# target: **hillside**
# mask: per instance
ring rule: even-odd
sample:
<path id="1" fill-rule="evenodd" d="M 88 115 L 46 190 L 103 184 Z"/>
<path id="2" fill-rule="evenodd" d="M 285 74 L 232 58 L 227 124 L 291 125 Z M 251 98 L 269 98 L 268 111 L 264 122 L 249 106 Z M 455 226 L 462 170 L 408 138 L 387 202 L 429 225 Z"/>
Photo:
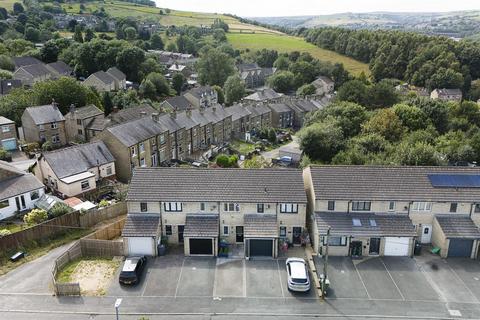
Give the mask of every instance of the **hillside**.
<path id="1" fill-rule="evenodd" d="M 174 25 L 185 25 L 202 26 L 211 25 L 215 19 L 219 18 L 228 23 L 231 30 L 236 31 L 247 31 L 261 33 L 277 33 L 279 32 L 252 25 L 242 23 L 236 19 L 222 14 L 206 13 L 200 13 L 184 11 L 170 10 L 163 8 L 154 7 L 119 1 L 92 1 L 83 4 L 85 8 L 82 13 L 91 13 L 103 7 L 106 13 L 113 17 L 132 17 L 153 22 L 158 22 L 165 26 Z M 80 3 L 65 3 L 61 6 L 70 14 L 78 14 L 80 11 Z M 9 0 L 0 0 L 0 4 L 4 1 L 11 1 Z"/>
<path id="2" fill-rule="evenodd" d="M 474 35 L 480 33 L 480 11 L 462 11 L 458 12 L 436 13 L 406 13 L 384 12 L 362 13 L 346 13 L 316 16 L 288 17 L 264 17 L 252 18 L 259 22 L 293 28 L 307 27 L 307 28 L 327 26 L 335 26 L 359 29 L 394 29 L 408 31 L 414 31 L 423 33 L 445 35 L 462 38 Z"/>
<path id="3" fill-rule="evenodd" d="M 339 54 L 332 51 L 320 48 L 310 43 L 308 43 L 302 38 L 284 35 L 264 34 L 229 33 L 228 33 L 227 38 L 234 48 L 239 49 L 261 50 L 263 48 L 276 50 L 280 52 L 288 52 L 295 51 L 308 52 L 317 59 L 334 63 L 338 62 L 343 63 L 346 69 L 350 72 L 357 75 L 361 73 L 362 71 L 368 75 L 370 72 L 367 64 L 365 64 L 353 59 Z"/>

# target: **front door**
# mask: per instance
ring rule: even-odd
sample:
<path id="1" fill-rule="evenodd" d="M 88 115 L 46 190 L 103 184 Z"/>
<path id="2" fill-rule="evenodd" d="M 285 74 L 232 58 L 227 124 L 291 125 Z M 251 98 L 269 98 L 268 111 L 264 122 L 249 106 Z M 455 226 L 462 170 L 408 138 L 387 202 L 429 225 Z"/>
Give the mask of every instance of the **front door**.
<path id="1" fill-rule="evenodd" d="M 235 231 L 236 229 L 236 243 L 243 243 L 244 241 L 244 227 L 242 226 L 236 226 Z"/>
<path id="2" fill-rule="evenodd" d="M 179 243 L 183 243 L 184 241 L 184 225 L 178 225 L 178 241 Z"/>
<path id="3" fill-rule="evenodd" d="M 354 257 L 361 257 L 362 255 L 362 242 L 360 241 L 352 241 L 351 244 L 351 256 Z"/>
<path id="4" fill-rule="evenodd" d="M 372 238 L 370 239 L 369 254 L 372 255 L 379 255 L 380 249 L 380 238 Z"/>
<path id="5" fill-rule="evenodd" d="M 293 244 L 296 245 L 300 245 L 301 243 L 301 238 L 302 228 L 300 227 L 293 227 Z"/>
<path id="6" fill-rule="evenodd" d="M 427 244 L 431 243 L 432 229 L 432 225 L 427 224 L 423 224 L 422 226 L 421 243 L 423 244 Z"/>

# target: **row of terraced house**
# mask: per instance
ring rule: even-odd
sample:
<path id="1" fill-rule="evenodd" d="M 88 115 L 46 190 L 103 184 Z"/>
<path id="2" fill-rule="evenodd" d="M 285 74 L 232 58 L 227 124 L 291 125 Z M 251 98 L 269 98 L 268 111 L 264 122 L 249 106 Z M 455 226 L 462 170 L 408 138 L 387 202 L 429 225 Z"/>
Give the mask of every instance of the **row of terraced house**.
<path id="1" fill-rule="evenodd" d="M 246 258 L 265 257 L 276 257 L 285 244 L 299 246 L 310 242 L 316 254 L 324 254 L 328 243 L 330 255 L 359 257 L 378 256 L 413 256 L 416 243 L 433 246 L 439 250 L 442 257 L 478 257 L 480 234 L 480 169 L 464 167 L 332 166 L 310 166 L 304 170 L 290 169 L 217 169 L 138 168 L 134 170 L 127 197 L 128 214 L 123 233 L 125 255 L 155 255 L 162 238 L 165 243 L 183 245 L 185 255 L 218 255 L 221 242 L 240 248 Z"/>

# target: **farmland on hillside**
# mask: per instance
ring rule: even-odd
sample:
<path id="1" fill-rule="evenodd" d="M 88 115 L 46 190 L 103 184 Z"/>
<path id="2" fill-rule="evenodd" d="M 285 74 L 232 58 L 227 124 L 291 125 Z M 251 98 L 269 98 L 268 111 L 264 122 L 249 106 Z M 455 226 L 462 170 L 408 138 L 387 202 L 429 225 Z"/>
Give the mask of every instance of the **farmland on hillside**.
<path id="1" fill-rule="evenodd" d="M 301 38 L 284 35 L 248 33 L 228 33 L 227 36 L 229 42 L 237 49 L 241 49 L 260 50 L 264 48 L 276 50 L 280 52 L 289 52 L 293 51 L 308 52 L 317 59 L 324 61 L 329 61 L 333 63 L 339 62 L 344 64 L 345 68 L 352 73 L 358 75 L 363 71 L 368 75 L 370 72 L 367 64 L 362 63 L 353 59 L 328 50 L 322 49 L 312 44 L 308 43 Z"/>

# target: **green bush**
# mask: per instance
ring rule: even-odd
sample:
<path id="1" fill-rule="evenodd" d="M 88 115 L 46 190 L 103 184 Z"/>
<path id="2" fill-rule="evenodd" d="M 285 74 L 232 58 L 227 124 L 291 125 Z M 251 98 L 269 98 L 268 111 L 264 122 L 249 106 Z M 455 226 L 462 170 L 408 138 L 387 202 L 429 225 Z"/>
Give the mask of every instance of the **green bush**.
<path id="1" fill-rule="evenodd" d="M 73 209 L 67 205 L 63 203 L 59 202 L 60 203 L 57 203 L 51 208 L 49 212 L 52 217 L 58 217 L 71 212 L 73 211 Z"/>
<path id="2" fill-rule="evenodd" d="M 104 200 L 101 200 L 98 206 L 100 207 L 98 208 L 103 208 L 109 206 L 109 202 L 107 200 L 103 199 Z"/>
<path id="3" fill-rule="evenodd" d="M 229 156 L 225 154 L 221 154 L 217 156 L 216 160 L 216 164 L 221 167 L 224 168 L 228 168 L 235 167 L 237 166 L 238 158 L 236 155 Z"/>
<path id="4" fill-rule="evenodd" d="M 29 225 L 33 225 L 38 224 L 47 220 L 48 219 L 48 215 L 46 211 L 41 209 L 34 209 L 25 215 L 23 219 L 25 223 Z"/>
<path id="5" fill-rule="evenodd" d="M 0 229 L 0 238 L 11 234 L 11 231 L 7 229 Z"/>
<path id="6" fill-rule="evenodd" d="M 46 141 L 42 146 L 42 150 L 45 151 L 49 151 L 53 150 L 53 145 L 50 141 Z"/>
<path id="7" fill-rule="evenodd" d="M 7 159 L 8 153 L 5 149 L 1 148 L 0 149 L 0 160 L 4 160 Z"/>

